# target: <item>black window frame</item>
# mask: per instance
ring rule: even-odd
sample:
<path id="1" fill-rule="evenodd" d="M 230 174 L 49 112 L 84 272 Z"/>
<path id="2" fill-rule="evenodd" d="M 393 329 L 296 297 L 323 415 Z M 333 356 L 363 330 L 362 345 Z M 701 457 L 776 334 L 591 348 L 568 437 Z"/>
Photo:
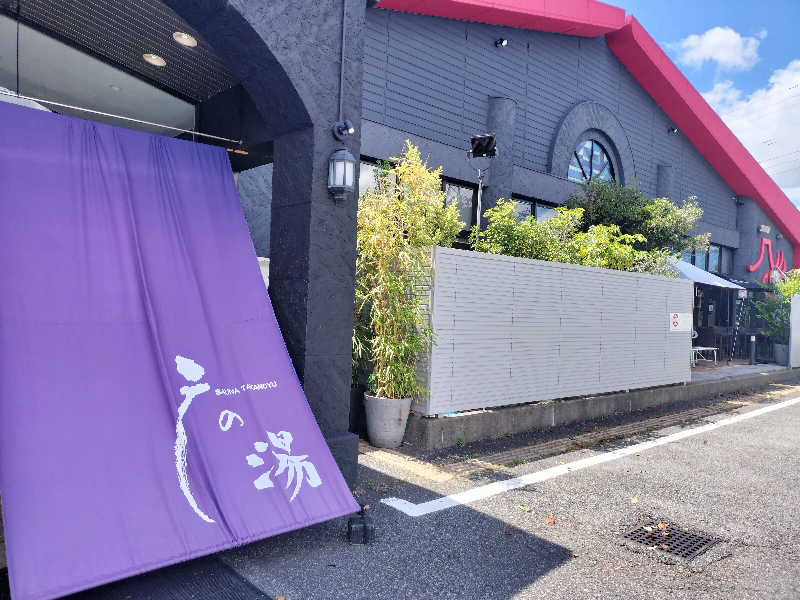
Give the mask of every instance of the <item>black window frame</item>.
<path id="1" fill-rule="evenodd" d="M 555 210 L 554 209 L 564 206 L 562 205 L 542 200 L 538 198 L 527 196 L 520 194 L 512 194 L 512 200 L 516 202 L 524 202 L 532 206 L 531 214 L 536 220 L 536 211 L 537 207 L 541 207 Z"/>
<path id="2" fill-rule="evenodd" d="M 358 198 L 363 193 L 361 189 L 361 184 L 360 173 L 361 163 L 369 164 L 376 168 L 382 163 L 388 163 L 393 165 L 393 163 L 387 159 L 374 158 L 370 156 L 364 155 L 360 155 L 359 160 L 359 183 Z"/>
<path id="3" fill-rule="evenodd" d="M 458 235 L 460 243 L 466 241 L 472 228 L 477 221 L 477 204 L 478 186 L 474 183 L 461 180 L 446 176 L 441 176 L 441 189 L 445 194 L 448 185 L 471 189 L 473 193 L 470 211 L 471 222 L 467 223 L 465 228 L 460 231 Z M 445 206 L 447 205 L 445 196 Z"/>
<path id="4" fill-rule="evenodd" d="M 573 149 L 567 168 L 567 180 L 580 184 L 585 184 L 595 179 L 593 166 L 595 150 L 595 146 L 599 147 L 606 160 L 607 166 L 602 169 L 601 174 L 607 167 L 609 175 L 609 179 L 600 179 L 603 181 L 616 181 L 616 176 L 614 164 L 611 154 L 604 143 L 591 137 L 588 137 L 579 141 Z M 589 161 L 589 173 L 587 174 L 582 163 L 578 152 L 587 142 L 591 142 L 591 153 Z M 582 179 L 574 178 L 570 176 L 570 168 L 573 158 L 576 162 L 581 172 Z"/>
<path id="5" fill-rule="evenodd" d="M 535 218 L 535 211 L 537 199 L 517 194 L 512 194 L 511 201 L 515 202 L 519 204 L 524 204 L 530 206 L 531 209 L 529 214 Z"/>
<path id="6" fill-rule="evenodd" d="M 538 221 L 539 219 L 536 213 L 536 209 L 540 207 L 553 210 L 553 211 L 562 205 L 558 205 L 540 201 L 536 203 L 534 211 L 534 218 Z"/>
<path id="7" fill-rule="evenodd" d="M 733 261 L 734 257 L 735 249 L 730 247 L 720 245 L 720 273 L 723 277 L 731 275 L 733 271 Z M 726 262 L 724 258 L 724 257 L 727 252 L 728 256 L 727 270 L 723 270 L 723 266 Z"/>
<path id="8" fill-rule="evenodd" d="M 719 275 L 720 273 L 720 263 L 721 259 L 722 247 L 718 244 L 709 244 L 709 247 L 706 253 L 707 259 L 706 258 L 708 272 Z M 716 255 L 716 269 L 711 271 L 712 258 L 712 251 L 714 251 Z"/>
<path id="9" fill-rule="evenodd" d="M 708 256 L 708 250 L 705 250 L 703 254 L 704 256 L 704 265 L 697 265 L 697 249 L 693 253 L 693 258 L 692 263 L 699 268 L 707 272 Z"/>
<path id="10" fill-rule="evenodd" d="M 733 270 L 733 256 L 735 249 L 720 244 L 710 243 L 708 249 L 704 252 L 705 264 L 701 266 L 696 264 L 697 254 L 695 250 L 691 250 L 690 261 L 691 264 L 700 268 L 707 272 L 724 277 L 730 276 Z M 717 271 L 709 271 L 710 261 L 710 257 L 712 248 L 718 250 Z M 727 272 L 723 270 L 723 255 L 727 252 L 730 257 L 729 269 Z"/>

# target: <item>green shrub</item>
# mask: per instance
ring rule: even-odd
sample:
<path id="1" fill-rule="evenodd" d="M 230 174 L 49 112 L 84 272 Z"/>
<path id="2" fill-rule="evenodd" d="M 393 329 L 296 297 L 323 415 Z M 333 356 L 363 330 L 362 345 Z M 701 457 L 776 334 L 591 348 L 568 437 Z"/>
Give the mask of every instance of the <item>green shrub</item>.
<path id="1" fill-rule="evenodd" d="M 584 208 L 556 208 L 556 215 L 546 221 L 538 221 L 532 216 L 520 222 L 516 216 L 515 202 L 501 199 L 496 206 L 484 212 L 488 225 L 484 230 L 472 229 L 470 240 L 475 251 L 627 271 L 643 272 L 674 277 L 676 272 L 669 264 L 670 253 L 664 250 L 641 250 L 636 248 L 636 244 L 644 244 L 647 240 L 642 234 L 623 234 L 617 225 L 594 225 L 583 231 Z"/>
<path id="2" fill-rule="evenodd" d="M 617 225 L 622 234 L 645 236 L 634 244 L 638 250 L 665 250 L 676 256 L 688 250 L 708 248 L 709 234 L 690 235 L 702 216 L 702 210 L 693 196 L 680 206 L 667 198 L 651 198 L 632 186 L 620 186 L 613 182 L 593 180 L 571 195 L 566 205 L 570 209 L 580 208 L 584 209 L 583 229 L 587 230 L 594 225 Z"/>
<path id="3" fill-rule="evenodd" d="M 800 270 L 791 270 L 786 273 L 786 279 L 773 284 L 764 286 L 766 292 L 764 300 L 753 300 L 752 304 L 758 317 L 763 321 L 765 332 L 775 344 L 788 344 L 789 338 L 791 303 L 791 297 L 800 293 Z"/>

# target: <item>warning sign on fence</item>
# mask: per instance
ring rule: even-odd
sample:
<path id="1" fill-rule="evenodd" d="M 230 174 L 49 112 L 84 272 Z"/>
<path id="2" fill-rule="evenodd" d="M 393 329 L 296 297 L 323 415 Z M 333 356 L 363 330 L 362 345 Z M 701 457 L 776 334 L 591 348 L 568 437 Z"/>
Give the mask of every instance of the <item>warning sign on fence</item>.
<path id="1" fill-rule="evenodd" d="M 691 331 L 692 323 L 692 313 L 682 313 L 674 312 L 668 314 L 669 322 L 669 330 L 672 332 L 686 332 Z"/>

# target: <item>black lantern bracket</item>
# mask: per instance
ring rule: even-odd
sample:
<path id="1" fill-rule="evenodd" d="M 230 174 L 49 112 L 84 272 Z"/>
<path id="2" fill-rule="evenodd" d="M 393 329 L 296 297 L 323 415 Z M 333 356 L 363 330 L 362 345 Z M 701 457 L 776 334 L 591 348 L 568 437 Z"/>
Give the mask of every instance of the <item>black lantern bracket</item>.
<path id="1" fill-rule="evenodd" d="M 340 141 L 344 140 L 345 137 L 350 136 L 355 134 L 355 129 L 353 123 L 349 120 L 345 120 L 337 122 L 333 127 L 332 131 L 335 138 Z"/>

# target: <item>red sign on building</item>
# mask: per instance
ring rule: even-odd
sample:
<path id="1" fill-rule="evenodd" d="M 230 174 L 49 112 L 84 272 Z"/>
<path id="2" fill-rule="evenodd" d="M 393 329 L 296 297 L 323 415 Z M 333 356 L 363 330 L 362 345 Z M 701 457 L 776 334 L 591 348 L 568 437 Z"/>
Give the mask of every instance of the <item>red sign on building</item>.
<path id="1" fill-rule="evenodd" d="M 768 283 L 773 273 L 777 270 L 778 276 L 781 280 L 785 279 L 786 262 L 783 251 L 778 251 L 773 259 L 771 240 L 767 238 L 762 238 L 761 241 L 759 257 L 755 263 L 747 266 L 748 271 L 752 272 L 757 270 L 761 265 L 765 257 L 765 249 L 768 260 L 769 270 L 762 275 L 762 283 Z"/>

